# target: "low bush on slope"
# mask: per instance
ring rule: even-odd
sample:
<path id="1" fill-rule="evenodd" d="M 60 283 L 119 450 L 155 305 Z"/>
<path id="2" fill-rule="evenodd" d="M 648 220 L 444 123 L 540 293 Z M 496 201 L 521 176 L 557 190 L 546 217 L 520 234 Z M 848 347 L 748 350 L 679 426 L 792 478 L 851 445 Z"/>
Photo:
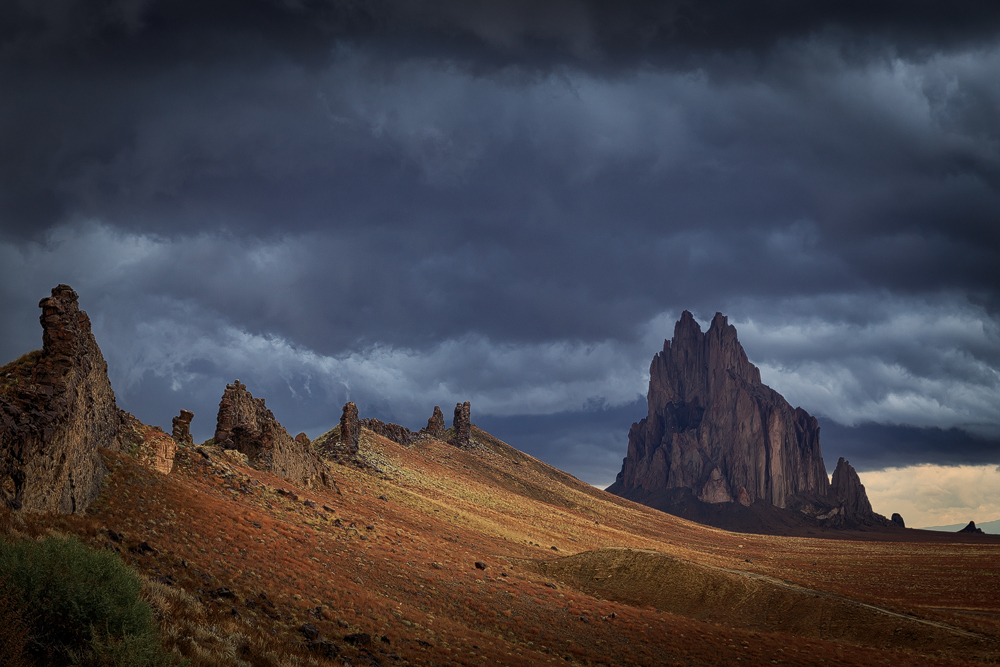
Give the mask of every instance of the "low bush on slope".
<path id="1" fill-rule="evenodd" d="M 28 629 L 22 655 L 5 656 L 11 663 L 63 665 L 160 667 L 174 664 L 161 647 L 158 629 L 151 608 L 140 599 L 141 581 L 114 553 L 92 550 L 74 538 L 48 537 L 41 540 L 0 541 L 0 595 L 6 598 L 8 608 L 16 609 Z"/>

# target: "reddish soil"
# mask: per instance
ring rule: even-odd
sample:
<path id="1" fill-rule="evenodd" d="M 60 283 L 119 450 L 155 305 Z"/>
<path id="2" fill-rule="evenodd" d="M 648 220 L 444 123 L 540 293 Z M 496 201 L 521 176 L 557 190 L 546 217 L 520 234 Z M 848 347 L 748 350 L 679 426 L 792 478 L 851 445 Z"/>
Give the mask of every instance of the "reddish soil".
<path id="1" fill-rule="evenodd" d="M 247 634 L 306 655 L 298 628 L 309 622 L 338 647 L 354 664 L 515 665 L 560 664 L 601 665 L 955 665 L 996 663 L 1000 654 L 1000 542 L 985 540 L 928 541 L 922 532 L 893 534 L 892 541 L 825 539 L 731 533 L 693 523 L 605 493 L 473 429 L 478 448 L 467 452 L 438 441 L 422 441 L 409 449 L 365 432 L 361 447 L 371 468 L 333 467 L 340 493 L 293 488 L 285 479 L 241 466 L 211 448 L 209 461 L 192 449 L 180 448 L 174 472 L 162 476 L 121 455 L 105 454 L 112 472 L 102 495 L 85 516 L 31 517 L 24 523 L 8 520 L 6 529 L 27 532 L 54 529 L 79 535 L 96 546 L 117 547 L 125 560 L 152 577 L 171 576 L 176 584 L 198 597 L 216 618 L 238 619 Z M 655 552 L 651 557 L 621 558 L 621 547 Z M 344 637 L 367 632 L 373 643 L 351 645 Z M 120 545 L 109 540 L 108 529 L 125 535 Z M 131 551 L 145 541 L 156 553 Z M 686 604 L 674 604 L 683 589 Z"/>

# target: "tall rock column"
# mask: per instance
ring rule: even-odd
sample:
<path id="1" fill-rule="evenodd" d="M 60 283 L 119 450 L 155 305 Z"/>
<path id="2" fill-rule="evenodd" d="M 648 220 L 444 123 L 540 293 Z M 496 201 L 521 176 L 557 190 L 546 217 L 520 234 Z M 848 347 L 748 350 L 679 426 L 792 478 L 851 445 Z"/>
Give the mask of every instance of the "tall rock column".
<path id="1" fill-rule="evenodd" d="M 340 422 L 340 442 L 346 449 L 349 454 L 357 454 L 359 446 L 360 426 L 357 405 L 353 402 L 349 402 L 344 405 Z"/>
<path id="2" fill-rule="evenodd" d="M 190 425 L 194 416 L 193 412 L 182 409 L 178 417 L 172 418 L 172 436 L 180 446 L 193 446 L 193 438 L 190 433 Z"/>
<path id="3" fill-rule="evenodd" d="M 58 285 L 40 302 L 43 348 L 0 369 L 0 499 L 13 509 L 67 513 L 82 512 L 99 495 L 105 470 L 97 448 L 121 449 L 118 439 L 124 418 L 117 406 L 107 373 L 107 365 L 92 333 L 89 317 L 79 307 L 77 293 L 67 285 Z"/>
<path id="4" fill-rule="evenodd" d="M 455 446 L 464 447 L 469 447 L 471 443 L 471 405 L 469 401 L 457 404 L 454 412 L 453 423 L 454 432 L 449 442 Z"/>
<path id="5" fill-rule="evenodd" d="M 446 434 L 446 429 L 443 414 L 439 406 L 434 406 L 432 416 L 429 418 L 427 426 L 420 433 L 425 433 L 436 439 L 443 440 Z"/>

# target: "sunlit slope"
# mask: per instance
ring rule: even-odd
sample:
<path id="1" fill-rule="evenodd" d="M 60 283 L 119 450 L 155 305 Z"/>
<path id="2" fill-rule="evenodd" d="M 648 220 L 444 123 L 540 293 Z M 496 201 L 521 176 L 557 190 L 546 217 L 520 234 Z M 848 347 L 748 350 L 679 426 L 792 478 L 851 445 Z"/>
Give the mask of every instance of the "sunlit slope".
<path id="1" fill-rule="evenodd" d="M 309 624 L 338 654 L 358 664 L 614 664 L 619 665 L 816 664 L 820 657 L 828 664 L 967 664 L 993 656 L 1000 612 L 999 546 L 995 544 L 921 544 L 836 541 L 733 534 L 687 522 L 602 492 L 475 429 L 470 451 L 427 439 L 408 449 L 364 431 L 361 444 L 365 467 L 334 466 L 339 492 L 302 490 L 214 448 L 181 449 L 174 472 L 166 476 L 144 469 L 125 456 L 106 454 L 112 472 L 104 492 L 87 515 L 43 519 L 48 525 L 86 536 L 93 544 L 118 547 L 122 557 L 172 591 L 183 589 L 193 596 L 187 616 L 203 615 L 203 624 L 217 629 L 216 637 L 184 637 L 183 623 L 174 623 L 173 646 L 199 664 L 239 664 L 199 662 L 198 642 L 223 644 L 237 634 L 247 639 L 232 655 L 248 664 L 282 664 L 252 657 L 277 644 L 285 648 L 275 660 L 325 662 L 315 645 L 308 651 L 302 624 Z M 704 604 L 672 607 L 668 597 L 673 580 L 683 580 L 689 597 Z M 742 573 L 764 576 L 823 593 L 819 604 L 802 590 L 775 590 L 772 580 L 744 579 Z M 767 615 L 768 600 L 804 606 L 806 614 Z M 619 559 L 625 547 L 653 558 L 637 568 Z M 743 617 L 727 591 L 752 590 L 765 591 L 746 598 Z M 813 631 L 807 615 L 815 614 L 835 632 Z M 608 568 L 622 581 L 594 581 Z M 125 536 L 120 544 L 108 539 L 108 529 Z M 911 627 L 934 631 L 914 636 Z"/>

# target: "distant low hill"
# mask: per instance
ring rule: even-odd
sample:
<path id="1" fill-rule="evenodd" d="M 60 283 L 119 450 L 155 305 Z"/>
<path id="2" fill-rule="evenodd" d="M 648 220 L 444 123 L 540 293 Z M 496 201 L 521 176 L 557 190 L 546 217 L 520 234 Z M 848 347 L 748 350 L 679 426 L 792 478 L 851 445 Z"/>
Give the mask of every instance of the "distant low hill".
<path id="1" fill-rule="evenodd" d="M 984 533 L 995 534 L 1000 534 L 1000 519 L 996 520 L 988 521 L 981 523 L 977 522 L 976 527 L 982 529 Z M 941 526 L 923 527 L 922 530 L 930 530 L 948 532 L 956 532 L 966 526 L 968 522 Z"/>

